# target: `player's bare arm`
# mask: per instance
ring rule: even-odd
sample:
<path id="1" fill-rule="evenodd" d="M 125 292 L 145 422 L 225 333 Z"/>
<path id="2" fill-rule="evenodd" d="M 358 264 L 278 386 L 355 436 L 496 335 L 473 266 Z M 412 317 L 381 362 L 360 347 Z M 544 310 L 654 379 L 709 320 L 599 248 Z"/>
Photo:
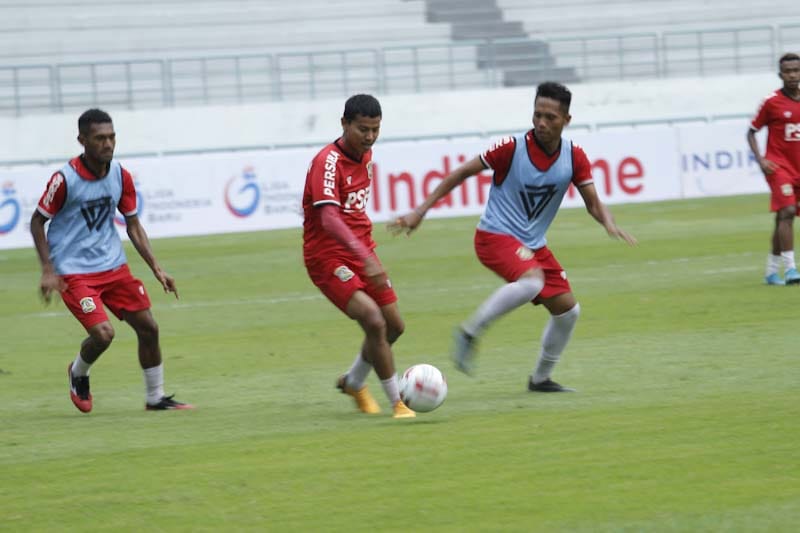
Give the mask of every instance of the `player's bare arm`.
<path id="1" fill-rule="evenodd" d="M 631 235 L 617 226 L 612 214 L 598 196 L 594 184 L 589 183 L 583 185 L 578 188 L 587 210 L 592 217 L 605 228 L 609 236 L 623 240 L 631 245 L 637 244 L 637 240 Z"/>
<path id="2" fill-rule="evenodd" d="M 126 216 L 127 233 L 131 241 L 139 254 L 151 269 L 156 278 L 162 286 L 165 292 L 171 292 L 175 295 L 176 299 L 179 297 L 174 278 L 167 273 L 161 268 L 156 259 L 153 252 L 147 235 L 139 220 L 138 215 Z"/>
<path id="3" fill-rule="evenodd" d="M 486 169 L 482 160 L 479 156 L 460 166 L 443 179 L 430 195 L 417 207 L 411 212 L 398 218 L 393 222 L 388 225 L 388 229 L 395 235 L 402 233 L 410 234 L 419 226 L 428 210 L 437 203 L 440 199 L 448 194 L 456 187 L 468 178 L 481 172 Z"/>
<path id="4" fill-rule="evenodd" d="M 50 253 L 44 227 L 48 219 L 37 211 L 34 211 L 30 224 L 30 229 L 40 263 L 42 272 L 40 280 L 40 289 L 41 295 L 46 304 L 50 302 L 53 290 L 60 292 L 66 289 L 66 283 L 55 271 L 55 269 L 49 257 Z"/>
<path id="5" fill-rule="evenodd" d="M 762 156 L 755 135 L 755 129 L 749 128 L 747 135 L 748 144 L 762 171 L 765 175 L 769 175 L 773 173 L 777 170 L 777 165 L 772 161 Z"/>

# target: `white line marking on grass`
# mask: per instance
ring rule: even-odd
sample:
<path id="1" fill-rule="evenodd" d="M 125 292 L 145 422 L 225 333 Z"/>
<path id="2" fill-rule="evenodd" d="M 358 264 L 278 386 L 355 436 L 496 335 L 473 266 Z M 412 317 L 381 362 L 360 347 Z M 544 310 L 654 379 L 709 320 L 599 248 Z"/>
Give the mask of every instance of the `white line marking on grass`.
<path id="1" fill-rule="evenodd" d="M 740 272 L 755 271 L 759 271 L 760 267 L 753 266 L 751 267 L 730 267 L 718 269 L 708 270 L 704 270 L 701 274 L 714 275 L 723 273 Z"/>
<path id="2" fill-rule="evenodd" d="M 269 305 L 281 303 L 305 301 L 318 300 L 324 297 L 321 295 L 289 295 L 281 297 L 226 300 L 200 301 L 197 302 L 172 304 L 168 306 L 174 309 L 197 308 L 202 307 L 219 306 L 242 305 L 265 304 Z"/>
<path id="3" fill-rule="evenodd" d="M 270 305 L 308 301 L 324 300 L 324 296 L 320 294 L 307 294 L 291 293 L 286 295 L 267 298 L 259 298 L 184 302 L 167 305 L 172 309 L 191 309 L 195 308 L 250 305 Z M 692 258 L 682 257 L 663 260 L 649 260 L 638 263 L 612 263 L 605 265 L 605 269 L 632 268 L 644 265 L 649 266 L 675 264 L 689 264 L 706 260 L 716 261 L 720 260 L 753 256 L 753 252 L 745 252 Z M 454 291 L 467 292 L 475 292 L 495 289 L 501 285 L 498 279 L 498 283 L 474 284 L 465 287 L 443 286 L 428 287 L 417 285 L 402 289 L 399 294 L 423 294 L 446 293 Z M 725 273 L 758 271 L 760 266 L 750 266 L 728 267 L 700 271 L 696 273 L 711 276 Z M 55 312 L 51 311 L 21 315 L 25 318 L 48 318 L 70 316 L 67 311 Z M 643 271 L 631 271 L 626 276 L 633 278 L 652 277 L 654 273 Z M 580 276 L 580 282 L 593 282 L 604 281 L 608 278 L 593 276 Z M 154 307 L 160 307 L 157 303 Z"/>
<path id="4" fill-rule="evenodd" d="M 677 264 L 684 264 L 706 260 L 722 260 L 735 259 L 745 257 L 751 257 L 755 254 L 752 252 L 744 252 L 742 253 L 732 253 L 717 255 L 694 257 L 680 257 L 668 259 L 656 260 L 649 260 L 638 263 L 610 263 L 604 266 L 607 268 L 627 268 L 634 267 L 638 265 L 646 265 Z"/>
<path id="5" fill-rule="evenodd" d="M 214 307 L 261 304 L 268 305 L 306 301 L 325 300 L 324 296 L 320 294 L 314 295 L 289 295 L 281 297 L 206 301 L 172 304 L 168 307 L 175 309 L 186 309 L 206 307 Z M 497 288 L 498 285 L 485 284 L 483 285 L 471 285 L 468 287 L 448 287 L 422 288 L 418 287 L 405 289 L 400 292 L 407 294 L 421 293 L 425 294 L 438 293 L 447 293 L 456 290 L 463 292 L 468 291 L 477 291 Z"/>
<path id="6" fill-rule="evenodd" d="M 60 312 L 50 311 L 52 312 L 47 312 L 31 313 L 20 316 L 23 318 L 47 318 L 67 316 L 71 314 L 65 311 Z"/>

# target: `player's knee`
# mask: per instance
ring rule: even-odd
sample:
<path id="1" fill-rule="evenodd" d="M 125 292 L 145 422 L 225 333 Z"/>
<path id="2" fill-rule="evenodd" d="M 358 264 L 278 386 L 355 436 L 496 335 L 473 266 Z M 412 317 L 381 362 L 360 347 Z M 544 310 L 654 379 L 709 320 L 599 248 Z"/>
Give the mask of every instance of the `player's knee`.
<path id="1" fill-rule="evenodd" d="M 577 320 L 580 315 L 581 311 L 581 307 L 579 303 L 580 302 L 576 302 L 574 307 L 568 311 L 568 313 L 572 313 L 574 317 L 574 320 Z"/>
<path id="2" fill-rule="evenodd" d="M 577 321 L 580 315 L 581 309 L 580 305 L 577 301 L 574 306 L 567 311 L 561 314 L 554 317 L 556 319 L 568 326 L 573 327 Z"/>
<path id="3" fill-rule="evenodd" d="M 369 336 L 386 335 L 387 324 L 385 319 L 377 307 L 375 309 L 371 309 L 362 315 L 359 321 L 362 327 Z"/>
<path id="4" fill-rule="evenodd" d="M 795 218 L 796 210 L 794 206 L 787 206 L 789 207 L 782 208 L 776 213 L 776 217 L 779 222 L 791 224 Z"/>
<path id="5" fill-rule="evenodd" d="M 387 338 L 390 344 L 394 343 L 404 332 L 405 328 L 405 324 L 402 320 L 398 320 L 392 323 L 387 323 Z"/>
<path id="6" fill-rule="evenodd" d="M 105 349 L 112 343 L 115 333 L 113 326 L 106 321 L 91 328 L 90 335 L 95 344 Z"/>
<path id="7" fill-rule="evenodd" d="M 158 340 L 159 332 L 159 328 L 157 323 L 153 320 L 146 320 L 136 328 L 137 335 L 141 340 L 149 342 L 154 342 Z"/>

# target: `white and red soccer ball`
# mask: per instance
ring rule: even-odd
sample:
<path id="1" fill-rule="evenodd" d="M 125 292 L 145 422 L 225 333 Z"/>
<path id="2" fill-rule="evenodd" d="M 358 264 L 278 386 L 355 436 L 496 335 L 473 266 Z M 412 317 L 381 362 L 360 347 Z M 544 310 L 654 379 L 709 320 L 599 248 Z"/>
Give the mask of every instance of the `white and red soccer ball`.
<path id="1" fill-rule="evenodd" d="M 439 369 L 429 364 L 418 364 L 408 368 L 399 379 L 400 396 L 404 403 L 413 410 L 419 412 L 429 412 L 440 406 L 446 398 L 448 390 L 446 379 Z"/>

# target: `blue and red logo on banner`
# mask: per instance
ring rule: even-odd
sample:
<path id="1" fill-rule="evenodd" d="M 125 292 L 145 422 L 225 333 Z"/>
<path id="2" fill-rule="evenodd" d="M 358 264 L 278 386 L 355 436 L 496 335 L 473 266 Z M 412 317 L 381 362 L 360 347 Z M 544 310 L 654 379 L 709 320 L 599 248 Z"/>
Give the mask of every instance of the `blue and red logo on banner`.
<path id="1" fill-rule="evenodd" d="M 16 195 L 16 191 L 13 182 L 7 182 L 2 185 L 0 192 L 0 235 L 10 233 L 16 227 L 19 222 L 21 211 L 21 207 Z"/>
<path id="2" fill-rule="evenodd" d="M 256 180 L 257 177 L 252 166 L 246 166 L 243 170 L 241 176 L 234 176 L 229 179 L 225 188 L 225 204 L 228 210 L 235 216 L 239 218 L 245 218 L 253 214 L 258 207 L 261 193 L 259 185 Z"/>

